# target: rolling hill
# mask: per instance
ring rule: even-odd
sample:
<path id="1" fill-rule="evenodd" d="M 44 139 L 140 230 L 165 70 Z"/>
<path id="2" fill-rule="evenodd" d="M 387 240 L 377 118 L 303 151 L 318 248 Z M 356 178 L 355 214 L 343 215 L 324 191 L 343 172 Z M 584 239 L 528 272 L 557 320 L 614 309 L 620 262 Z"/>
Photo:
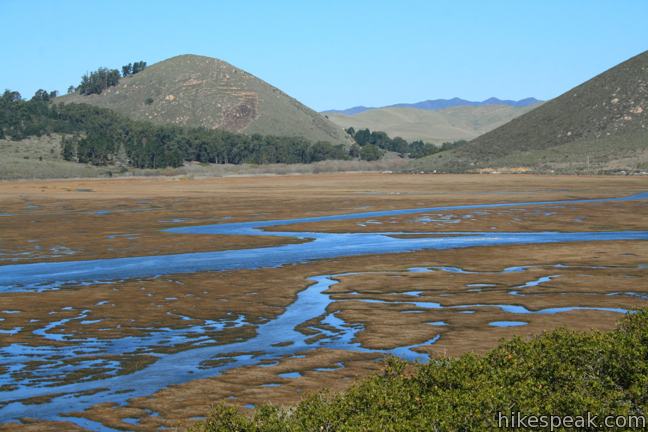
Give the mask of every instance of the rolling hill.
<path id="1" fill-rule="evenodd" d="M 472 139 L 497 127 L 502 125 L 510 120 L 531 110 L 535 106 L 518 107 L 503 105 L 484 105 L 482 106 L 459 106 L 438 110 L 407 108 L 388 108 L 372 109 L 353 115 L 334 114 L 330 113 L 326 116 L 339 126 L 346 128 L 353 126 L 356 130 L 365 128 L 384 131 L 393 137 L 399 136 L 407 140 L 421 140 L 433 143 L 439 143 L 464 139 Z"/>
<path id="2" fill-rule="evenodd" d="M 463 147 L 418 161 L 413 165 L 415 169 L 451 171 L 475 170 L 480 168 L 525 167 L 544 171 L 575 172 L 643 171 L 648 171 L 648 50 L 616 66 L 502 126 L 475 139 Z"/>
<path id="3" fill-rule="evenodd" d="M 411 108 L 427 110 L 440 110 L 450 108 L 466 106 L 479 107 L 477 106 L 503 105 L 517 107 L 525 107 L 535 105 L 543 101 L 531 97 L 519 100 L 504 100 L 494 97 L 489 98 L 482 101 L 471 101 L 456 97 L 451 99 L 442 99 L 426 100 L 414 103 L 401 103 L 380 107 L 375 107 L 357 106 L 346 109 L 338 110 L 330 110 L 322 112 L 325 114 L 332 114 L 353 115 L 361 113 L 369 110 L 383 108 Z"/>
<path id="4" fill-rule="evenodd" d="M 197 55 L 182 55 L 159 62 L 128 78 L 122 78 L 117 86 L 111 87 L 99 94 L 86 96 L 75 94 L 58 97 L 55 102 L 72 103 L 86 103 L 114 110 L 136 120 L 145 120 L 160 124 L 174 124 L 193 127 L 218 128 L 240 133 L 287 136 L 301 136 L 313 141 L 321 140 L 336 143 L 348 142 L 348 138 L 342 129 L 288 95 L 258 78 L 221 60 Z"/>

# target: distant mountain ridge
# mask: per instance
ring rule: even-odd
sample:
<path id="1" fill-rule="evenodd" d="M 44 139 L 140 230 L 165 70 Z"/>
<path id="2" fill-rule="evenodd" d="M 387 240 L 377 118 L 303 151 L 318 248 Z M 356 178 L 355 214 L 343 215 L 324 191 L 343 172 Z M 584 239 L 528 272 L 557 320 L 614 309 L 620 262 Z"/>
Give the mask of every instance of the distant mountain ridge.
<path id="1" fill-rule="evenodd" d="M 402 103 L 379 107 L 375 107 L 357 106 L 341 110 L 331 110 L 323 111 L 324 114 L 332 114 L 355 115 L 373 109 L 396 108 L 413 108 L 427 110 L 440 110 L 463 106 L 470 106 L 474 107 L 479 106 L 502 105 L 516 107 L 528 107 L 544 101 L 532 97 L 516 100 L 500 99 L 496 97 L 492 97 L 481 101 L 472 101 L 456 97 L 451 99 L 442 99 L 426 100 L 414 103 Z"/>

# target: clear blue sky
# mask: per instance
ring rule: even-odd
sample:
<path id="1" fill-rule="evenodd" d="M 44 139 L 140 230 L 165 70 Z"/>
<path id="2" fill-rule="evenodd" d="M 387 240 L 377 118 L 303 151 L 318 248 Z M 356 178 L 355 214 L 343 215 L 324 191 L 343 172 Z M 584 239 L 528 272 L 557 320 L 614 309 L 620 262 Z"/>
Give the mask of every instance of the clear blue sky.
<path id="1" fill-rule="evenodd" d="M 246 1 L 48 0 L 0 0 L 2 59 L 0 87 L 15 89 L 30 97 L 37 88 L 64 90 L 85 72 L 101 66 L 116 67 L 141 58 L 151 64 L 174 55 L 192 53 L 221 58 L 264 79 L 317 110 L 364 105 L 373 106 L 455 96 L 479 100 L 492 96 L 516 99 L 531 96 L 545 99 L 554 97 L 585 80 L 630 57 L 648 49 L 648 0 L 613 0 L 419 1 L 345 0 Z"/>

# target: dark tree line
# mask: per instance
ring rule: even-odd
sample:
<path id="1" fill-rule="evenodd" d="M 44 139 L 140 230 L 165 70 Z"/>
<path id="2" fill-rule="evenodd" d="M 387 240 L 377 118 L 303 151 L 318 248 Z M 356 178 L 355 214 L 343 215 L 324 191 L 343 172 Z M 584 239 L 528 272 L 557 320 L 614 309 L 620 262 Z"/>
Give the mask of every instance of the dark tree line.
<path id="1" fill-rule="evenodd" d="M 0 139 L 9 138 L 17 140 L 36 135 L 42 135 L 44 131 L 53 131 L 54 125 L 49 112 L 49 93 L 39 90 L 30 101 L 24 101 L 19 92 L 9 90 L 5 90 L 0 99 Z"/>
<path id="2" fill-rule="evenodd" d="M 105 89 L 118 84 L 120 77 L 127 77 L 138 73 L 145 69 L 147 65 L 145 61 L 139 61 L 122 66 L 120 75 L 119 70 L 102 67 L 92 72 L 87 73 L 82 77 L 81 82 L 78 87 L 70 86 L 68 89 L 68 93 L 78 92 L 83 95 L 98 94 L 102 93 Z"/>
<path id="3" fill-rule="evenodd" d="M 195 161 L 207 163 L 233 164 L 248 163 L 262 164 L 267 163 L 309 163 L 329 159 L 350 159 L 349 153 L 343 144 L 333 144 L 321 141 L 313 143 L 303 138 L 254 135 L 250 136 L 218 130 L 155 125 L 151 123 L 130 120 L 113 111 L 85 104 L 53 104 L 39 96 L 27 101 L 22 99 L 19 93 L 7 90 L 0 98 L 0 138 L 8 137 L 15 140 L 52 133 L 62 133 L 67 135 L 62 141 L 62 155 L 67 160 L 100 165 L 122 162 L 138 168 L 180 167 L 185 161 Z"/>
<path id="4" fill-rule="evenodd" d="M 40 90 L 37 90 L 32 98 L 32 100 L 44 101 L 45 102 L 49 101 L 57 97 L 58 93 L 57 91 L 53 91 L 49 92 L 45 90 L 42 89 L 38 89 Z"/>
<path id="5" fill-rule="evenodd" d="M 466 143 L 465 139 L 453 142 L 446 142 L 439 146 L 430 143 L 426 143 L 420 140 L 409 142 L 400 137 L 390 138 L 385 132 L 379 131 L 371 131 L 368 129 L 355 130 L 352 126 L 346 130 L 360 148 L 352 149 L 353 153 L 359 155 L 362 159 L 369 160 L 375 160 L 381 158 L 384 151 L 396 152 L 401 156 L 408 156 L 412 158 L 419 158 L 457 147 Z"/>
<path id="6" fill-rule="evenodd" d="M 125 77 L 131 76 L 140 72 L 146 68 L 147 64 L 145 61 L 137 61 L 139 62 L 130 63 L 126 65 L 122 66 L 122 76 Z"/>
<path id="7" fill-rule="evenodd" d="M 83 95 L 98 94 L 109 87 L 117 85 L 121 76 L 117 69 L 110 69 L 102 67 L 92 72 L 83 75 L 81 82 L 77 88 L 76 91 Z"/>

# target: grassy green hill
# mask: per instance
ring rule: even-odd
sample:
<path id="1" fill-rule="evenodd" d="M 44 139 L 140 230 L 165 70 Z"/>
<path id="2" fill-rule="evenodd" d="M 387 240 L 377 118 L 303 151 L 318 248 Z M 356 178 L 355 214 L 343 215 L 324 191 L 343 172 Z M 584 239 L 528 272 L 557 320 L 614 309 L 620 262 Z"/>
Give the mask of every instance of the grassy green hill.
<path id="1" fill-rule="evenodd" d="M 220 128 L 230 131 L 255 134 L 304 137 L 312 141 L 322 140 L 337 143 L 349 142 L 342 129 L 281 91 L 256 77 L 221 60 L 197 55 L 180 55 L 155 64 L 132 76 L 121 79 L 118 85 L 105 90 L 99 95 L 84 96 L 79 94 L 68 95 L 57 98 L 56 102 L 69 102 L 86 103 L 114 110 L 136 120 L 145 120 L 160 124 L 172 124 L 195 127 Z"/>
<path id="2" fill-rule="evenodd" d="M 536 169 L 572 172 L 577 171 L 648 170 L 648 52 L 644 52 L 614 67 L 554 99 L 494 130 L 475 139 L 464 147 L 419 161 L 414 165 L 416 169 L 434 169 L 460 171 L 489 167 L 531 167 Z"/>
<path id="3" fill-rule="evenodd" d="M 504 105 L 486 105 L 484 106 L 465 106 L 436 110 L 429 110 L 413 108 L 383 108 L 373 109 L 353 115 L 327 113 L 328 118 L 338 125 L 347 128 L 351 126 L 357 129 L 365 129 L 385 131 L 392 137 L 399 136 L 409 141 L 420 139 L 432 143 L 439 143 L 464 139 L 472 139 L 501 125 L 530 110 L 534 107 L 516 107 Z"/>

